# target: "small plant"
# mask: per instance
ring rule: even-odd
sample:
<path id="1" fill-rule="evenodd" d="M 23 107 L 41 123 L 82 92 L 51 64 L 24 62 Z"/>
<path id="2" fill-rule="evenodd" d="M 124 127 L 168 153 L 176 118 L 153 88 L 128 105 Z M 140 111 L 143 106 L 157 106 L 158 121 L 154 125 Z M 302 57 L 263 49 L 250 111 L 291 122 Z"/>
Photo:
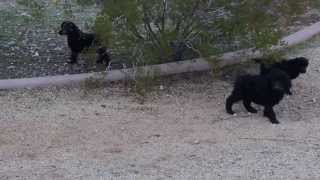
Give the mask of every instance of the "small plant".
<path id="1" fill-rule="evenodd" d="M 156 86 L 157 88 L 160 83 L 160 79 L 159 75 L 155 72 L 147 72 L 145 71 L 141 68 L 137 67 L 136 77 L 133 82 L 133 91 L 138 95 L 141 100 L 144 100 L 148 94 L 150 92 L 154 91 Z"/>
<path id="2" fill-rule="evenodd" d="M 84 93 L 84 95 L 87 95 L 91 93 L 91 92 L 104 87 L 106 84 L 105 80 L 104 79 L 104 75 L 97 74 L 96 76 L 88 78 L 81 84 L 82 89 Z"/>

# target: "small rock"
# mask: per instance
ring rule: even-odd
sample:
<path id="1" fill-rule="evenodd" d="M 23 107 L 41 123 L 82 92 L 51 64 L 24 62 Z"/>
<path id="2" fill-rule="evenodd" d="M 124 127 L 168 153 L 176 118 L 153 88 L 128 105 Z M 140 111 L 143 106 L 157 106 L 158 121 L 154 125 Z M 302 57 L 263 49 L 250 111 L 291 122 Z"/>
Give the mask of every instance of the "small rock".
<path id="1" fill-rule="evenodd" d="M 136 165 L 134 164 L 129 164 L 130 167 L 136 167 Z"/>
<path id="2" fill-rule="evenodd" d="M 192 143 L 195 145 L 200 144 L 200 141 L 198 140 L 196 140 Z"/>
<path id="3" fill-rule="evenodd" d="M 134 170 L 133 173 L 135 174 L 139 174 L 139 171 L 138 170 Z"/>
<path id="4" fill-rule="evenodd" d="M 10 45 L 13 45 L 17 42 L 13 41 L 11 41 L 6 44 Z"/>
<path id="5" fill-rule="evenodd" d="M 121 153 L 122 151 L 122 149 L 118 148 L 112 148 L 106 151 L 113 154 L 116 153 Z"/>
<path id="6" fill-rule="evenodd" d="M 106 108 L 106 105 L 101 105 L 102 108 Z"/>
<path id="7" fill-rule="evenodd" d="M 33 57 L 39 57 L 40 56 L 38 52 L 36 51 L 33 55 Z"/>
<path id="8" fill-rule="evenodd" d="M 25 12 L 24 12 L 20 14 L 22 15 L 21 16 L 31 17 L 31 15 L 30 15 Z"/>
<path id="9" fill-rule="evenodd" d="M 15 69 L 16 67 L 12 65 L 10 66 L 8 66 L 7 69 Z"/>
<path id="10" fill-rule="evenodd" d="M 162 136 L 159 134 L 153 134 L 155 135 L 151 135 L 150 137 L 154 137 L 158 138 Z"/>

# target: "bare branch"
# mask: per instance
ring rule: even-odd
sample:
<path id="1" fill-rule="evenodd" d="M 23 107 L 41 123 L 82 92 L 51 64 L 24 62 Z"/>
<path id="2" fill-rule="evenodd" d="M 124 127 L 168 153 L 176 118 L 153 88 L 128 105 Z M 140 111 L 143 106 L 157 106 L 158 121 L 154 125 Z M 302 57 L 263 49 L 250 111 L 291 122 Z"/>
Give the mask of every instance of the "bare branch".
<path id="1" fill-rule="evenodd" d="M 162 27 L 161 28 L 163 33 L 165 30 L 165 24 L 166 22 L 165 23 L 166 19 L 165 15 L 166 17 L 167 7 L 167 0 L 163 0 L 163 7 L 162 20 L 162 24 L 161 22 Z"/>

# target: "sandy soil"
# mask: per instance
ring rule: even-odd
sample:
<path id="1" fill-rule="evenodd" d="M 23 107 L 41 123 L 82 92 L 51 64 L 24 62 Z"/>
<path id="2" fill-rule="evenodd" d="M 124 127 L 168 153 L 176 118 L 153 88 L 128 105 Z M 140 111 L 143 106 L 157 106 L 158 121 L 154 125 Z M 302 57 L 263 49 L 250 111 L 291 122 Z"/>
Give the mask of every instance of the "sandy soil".
<path id="1" fill-rule="evenodd" d="M 276 109 L 281 125 L 273 125 L 260 113 L 256 115 L 247 114 L 240 104 L 235 106 L 238 116 L 231 116 L 225 113 L 224 100 L 231 90 L 231 84 L 221 80 L 214 80 L 207 74 L 195 77 L 175 78 L 163 82 L 164 89 L 151 93 L 142 105 L 133 94 L 127 92 L 122 86 L 112 86 L 102 89 L 93 90 L 77 89 L 55 89 L 32 91 L 0 92 L 0 172 L 0 179 L 34 179 L 38 180 L 53 179 L 61 180 L 68 179 L 144 179 L 148 180 L 157 179 L 275 179 L 320 179 L 320 124 L 319 120 L 320 100 L 320 65 L 319 60 L 320 48 L 313 48 L 300 53 L 312 59 L 308 73 L 294 81 L 293 96 L 285 98 Z"/>

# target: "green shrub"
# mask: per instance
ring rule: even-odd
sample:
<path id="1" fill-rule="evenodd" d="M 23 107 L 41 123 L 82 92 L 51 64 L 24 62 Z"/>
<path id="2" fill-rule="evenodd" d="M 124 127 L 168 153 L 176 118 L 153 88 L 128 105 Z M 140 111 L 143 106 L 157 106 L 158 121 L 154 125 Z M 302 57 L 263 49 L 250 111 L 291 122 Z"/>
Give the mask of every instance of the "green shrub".
<path id="1" fill-rule="evenodd" d="M 113 49 L 114 54 L 133 63 L 139 65 L 160 63 L 179 60 L 186 58 L 201 57 L 206 57 L 227 51 L 238 50 L 243 48 L 254 47 L 261 50 L 267 51 L 272 45 L 277 44 L 280 38 L 284 33 L 281 28 L 283 17 L 288 21 L 297 14 L 304 12 L 304 5 L 300 2 L 288 0 L 218 0 L 214 1 L 210 0 L 107 0 L 103 9 L 96 19 L 96 31 L 107 46 Z M 309 1 L 303 1 L 304 4 Z"/>

